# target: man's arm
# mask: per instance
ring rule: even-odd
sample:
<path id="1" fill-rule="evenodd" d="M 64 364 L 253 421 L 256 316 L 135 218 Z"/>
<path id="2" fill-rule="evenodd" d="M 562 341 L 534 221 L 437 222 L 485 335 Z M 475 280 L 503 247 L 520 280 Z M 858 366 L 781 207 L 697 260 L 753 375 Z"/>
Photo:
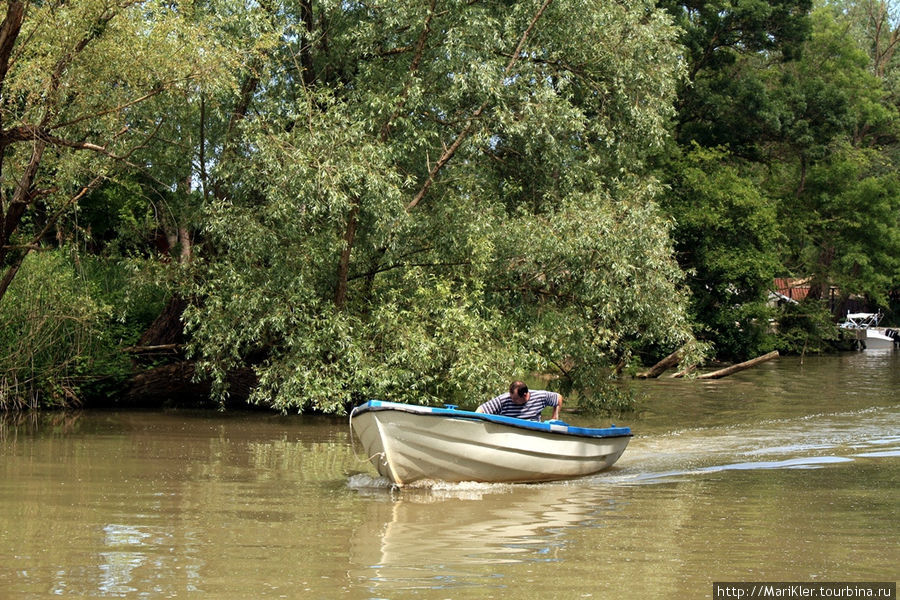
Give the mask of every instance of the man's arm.
<path id="1" fill-rule="evenodd" d="M 554 408 L 552 416 L 552 420 L 559 420 L 560 411 L 563 403 L 563 399 L 562 395 L 557 393 L 557 402 Z"/>

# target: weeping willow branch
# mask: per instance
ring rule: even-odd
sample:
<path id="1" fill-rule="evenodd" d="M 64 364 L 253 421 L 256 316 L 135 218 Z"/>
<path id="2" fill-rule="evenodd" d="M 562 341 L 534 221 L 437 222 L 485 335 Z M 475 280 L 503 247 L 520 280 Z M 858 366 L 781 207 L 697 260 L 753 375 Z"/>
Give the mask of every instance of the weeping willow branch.
<path id="1" fill-rule="evenodd" d="M 407 205 L 407 211 L 414 209 L 426 194 L 434 182 L 436 176 L 451 159 L 465 140 L 473 132 L 475 124 L 489 104 L 489 100 L 485 100 L 468 118 L 464 127 L 453 141 L 450 146 L 445 148 L 441 156 L 431 169 L 422 186 L 411 202 Z M 545 0 L 533 17 L 529 25 L 521 37 L 504 71 L 504 78 L 508 77 L 517 63 L 528 38 L 547 7 L 551 4 L 552 0 Z"/>

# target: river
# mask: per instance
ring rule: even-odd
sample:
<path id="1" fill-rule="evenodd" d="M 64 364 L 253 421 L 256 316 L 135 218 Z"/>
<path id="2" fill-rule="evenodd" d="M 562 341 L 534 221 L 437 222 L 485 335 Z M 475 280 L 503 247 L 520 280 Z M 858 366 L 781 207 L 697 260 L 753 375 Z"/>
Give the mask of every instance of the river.
<path id="1" fill-rule="evenodd" d="M 614 469 L 583 480 L 541 485 L 442 485 L 393 491 L 364 460 L 345 419 L 179 410 L 160 412 L 84 412 L 19 416 L 0 421 L 0 598 L 188 598 L 221 599 L 318 598 L 454 598 L 711 598 L 715 581 L 896 581 L 900 562 L 900 478 L 900 353 L 862 352 L 823 357 L 785 357 L 718 381 L 635 380 L 638 409 L 615 420 L 634 429 L 635 437 Z M 565 415 L 572 424 L 602 426 L 610 422 Z"/>

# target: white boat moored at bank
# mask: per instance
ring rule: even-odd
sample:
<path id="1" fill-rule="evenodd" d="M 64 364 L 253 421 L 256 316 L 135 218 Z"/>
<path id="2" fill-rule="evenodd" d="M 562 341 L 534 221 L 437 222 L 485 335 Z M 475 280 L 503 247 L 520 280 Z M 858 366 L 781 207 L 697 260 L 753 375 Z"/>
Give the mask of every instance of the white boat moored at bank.
<path id="1" fill-rule="evenodd" d="M 848 313 L 846 320 L 840 324 L 841 328 L 855 332 L 858 347 L 863 350 L 886 350 L 893 349 L 900 338 L 900 333 L 894 330 L 877 327 L 882 315 L 878 313 Z"/>

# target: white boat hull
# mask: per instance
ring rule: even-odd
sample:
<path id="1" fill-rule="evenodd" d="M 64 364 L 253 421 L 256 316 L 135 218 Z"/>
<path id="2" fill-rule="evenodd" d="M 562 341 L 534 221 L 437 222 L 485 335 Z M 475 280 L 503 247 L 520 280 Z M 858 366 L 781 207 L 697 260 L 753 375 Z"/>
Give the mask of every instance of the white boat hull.
<path id="1" fill-rule="evenodd" d="M 425 479 L 455 482 L 469 481 L 490 482 L 538 482 L 582 477 L 602 471 L 615 463 L 624 451 L 631 437 L 629 428 L 589 429 L 545 424 L 471 412 L 371 401 L 354 410 L 351 416 L 351 426 L 363 444 L 367 456 L 380 474 L 400 486 Z"/>
<path id="2" fill-rule="evenodd" d="M 864 345 L 866 349 L 874 350 L 879 349 L 893 349 L 895 344 L 894 339 L 877 330 L 869 329 L 865 331 Z"/>
<path id="3" fill-rule="evenodd" d="M 857 342 L 862 350 L 889 350 L 894 348 L 895 344 L 895 340 L 887 335 L 876 329 L 858 329 L 856 333 Z"/>

